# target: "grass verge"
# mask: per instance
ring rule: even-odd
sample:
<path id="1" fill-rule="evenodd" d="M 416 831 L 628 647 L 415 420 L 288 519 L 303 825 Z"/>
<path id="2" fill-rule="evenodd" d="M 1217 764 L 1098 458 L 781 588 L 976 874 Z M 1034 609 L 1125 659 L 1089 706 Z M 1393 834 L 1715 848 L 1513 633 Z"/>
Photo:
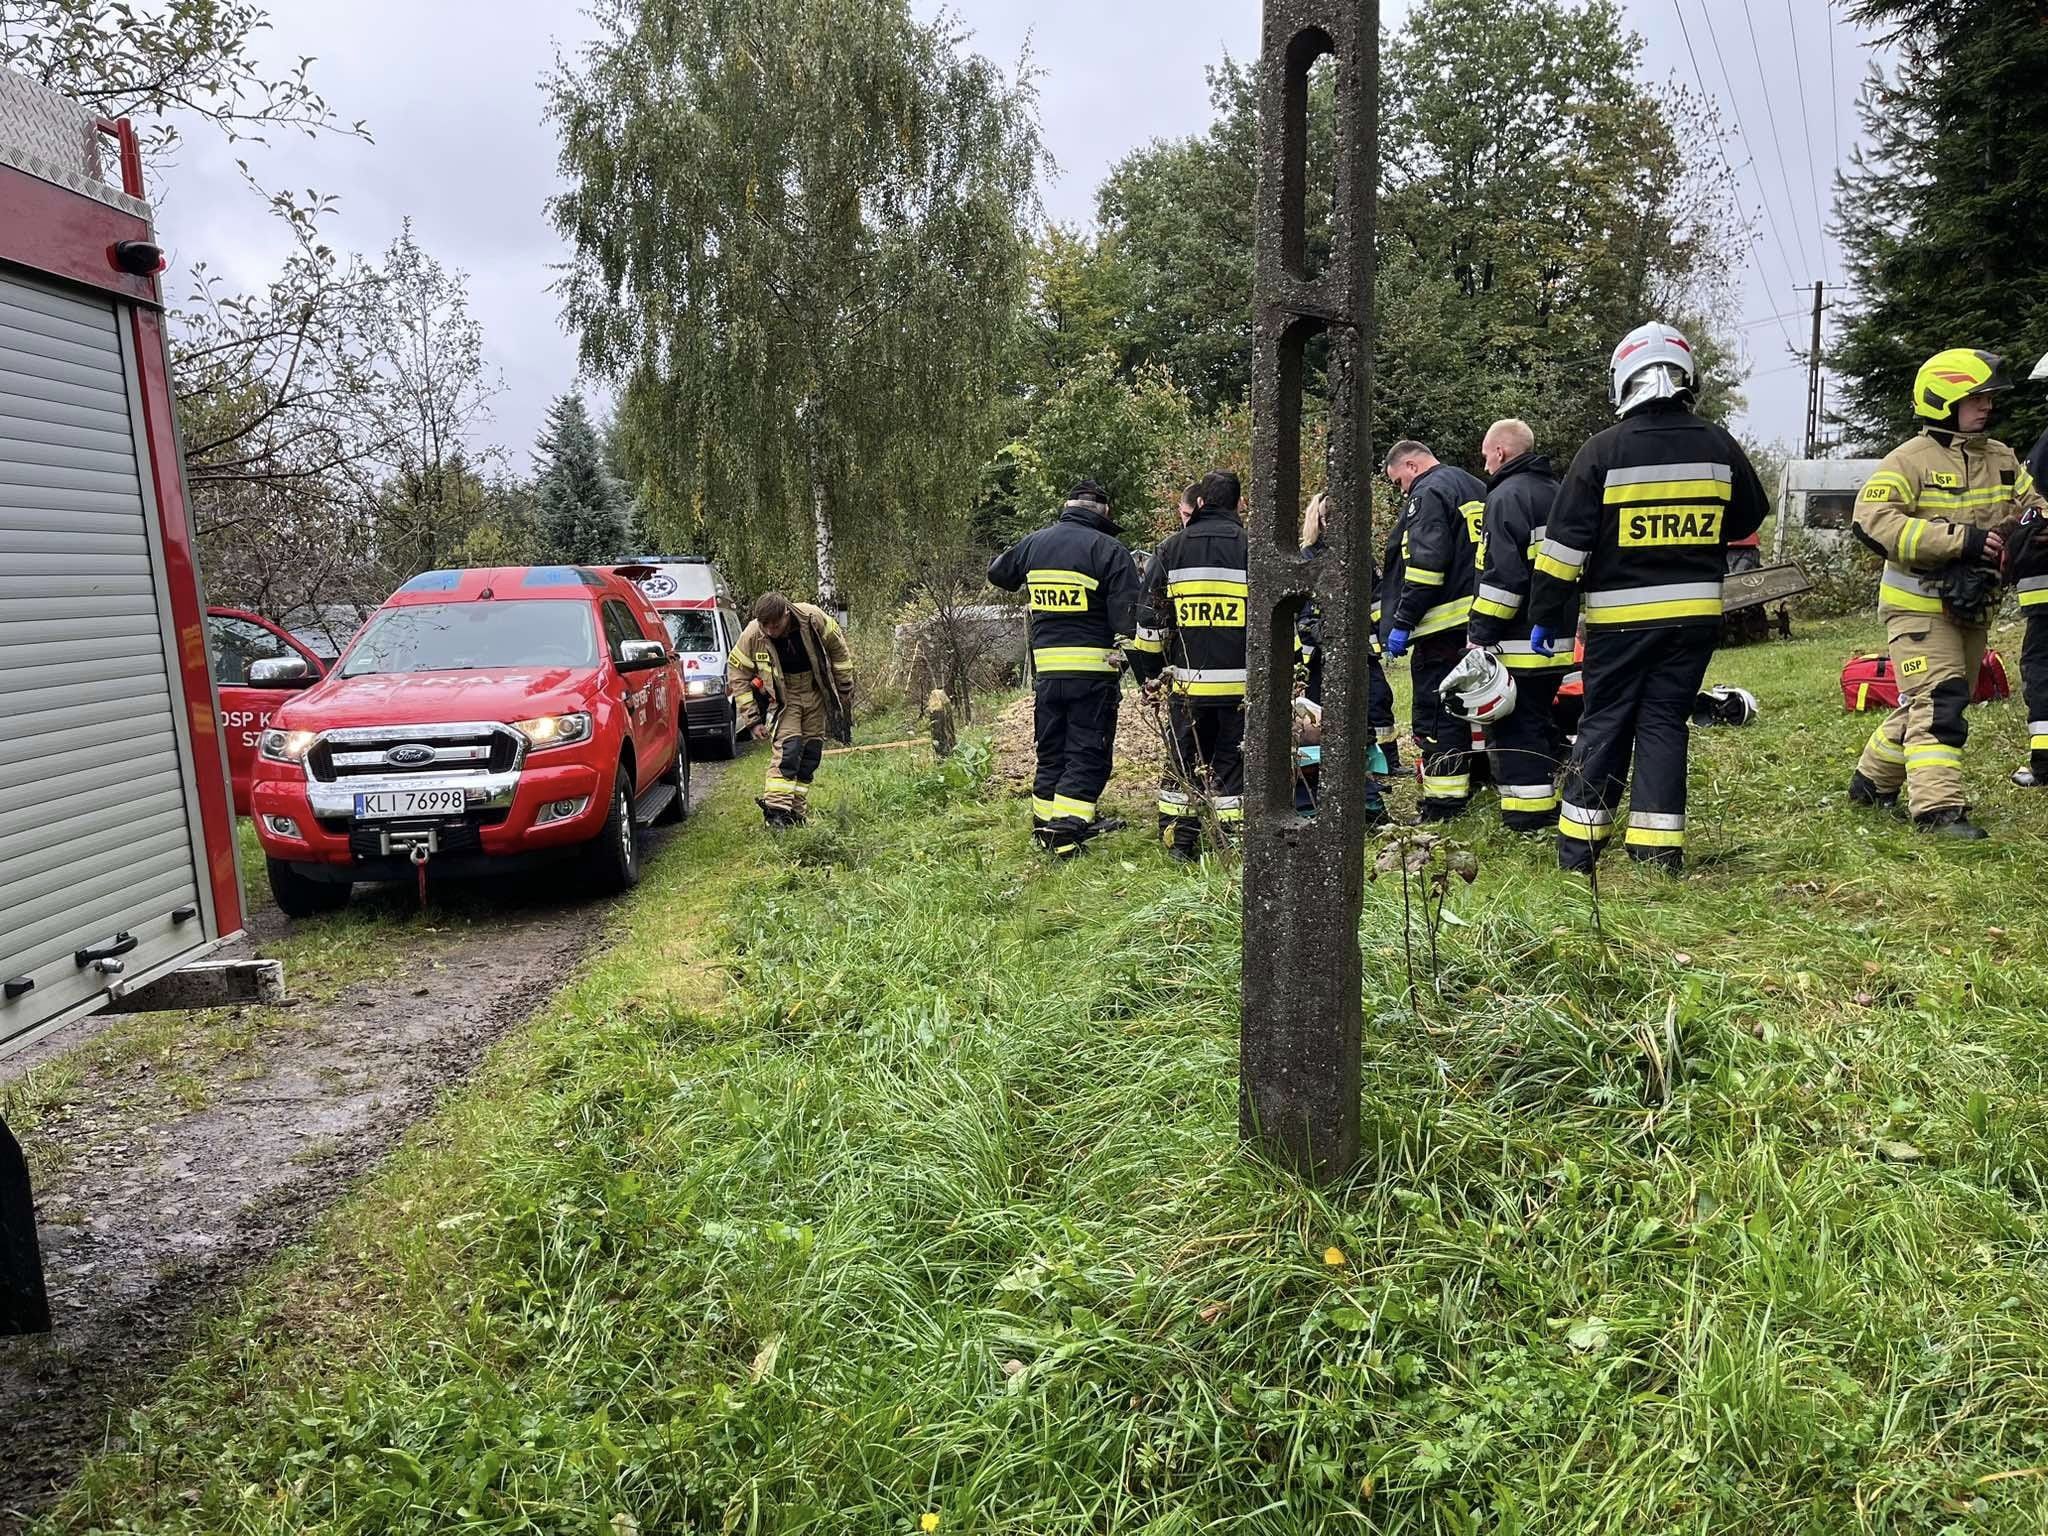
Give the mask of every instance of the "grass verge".
<path id="1" fill-rule="evenodd" d="M 1712 675 L 1756 690 L 1764 722 L 1696 738 L 1693 873 L 1677 884 L 1612 865 L 1595 937 L 1585 888 L 1480 819 L 1469 834 L 1483 866 L 1419 1003 L 1405 995 L 1397 891 L 1368 891 L 1364 1166 L 1346 1188 L 1316 1192 L 1245 1158 L 1236 1142 L 1237 893 L 1229 870 L 1172 870 L 1138 830 L 1066 867 L 1027 854 L 1021 804 L 988 798 L 975 771 L 881 753 L 828 761 L 817 826 L 773 842 L 753 818 L 751 773 L 733 774 L 622 911 L 620 940 L 304 1250 L 252 1291 L 40 1529 L 222 1532 L 627 1531 L 1322 1532 L 2036 1532 L 2048 1524 L 2048 1126 L 2038 1004 L 2048 986 L 2038 882 L 2048 805 L 1996 787 L 2025 733 L 2018 703 L 1979 713 L 1970 764 L 1997 842 L 1937 847 L 1839 795 L 1867 721 L 1842 717 L 1832 678 L 1868 622 L 1722 657 Z"/>

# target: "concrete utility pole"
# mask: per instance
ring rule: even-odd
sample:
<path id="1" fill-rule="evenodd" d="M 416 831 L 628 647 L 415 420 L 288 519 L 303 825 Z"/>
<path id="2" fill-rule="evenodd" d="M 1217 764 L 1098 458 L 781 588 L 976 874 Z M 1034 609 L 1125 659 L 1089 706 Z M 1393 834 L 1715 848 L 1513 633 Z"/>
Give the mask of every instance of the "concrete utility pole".
<path id="1" fill-rule="evenodd" d="M 1248 693 L 1240 1102 L 1242 1134 L 1262 1151 L 1318 1179 L 1342 1178 L 1358 1161 L 1362 1015 L 1359 929 L 1363 883 L 1363 802 L 1372 736 L 1367 717 L 1372 452 L 1370 433 L 1371 310 L 1376 146 L 1378 5 L 1375 0 L 1266 0 L 1259 88 L 1264 133 L 1258 196 L 1252 517 L 1249 530 Z M 1324 697 L 1321 796 L 1313 819 L 1298 820 L 1293 808 L 1292 691 L 1295 619 L 1311 599 L 1321 611 Z M 1334 512 L 1322 557 L 1305 561 L 1298 551 L 1298 519 L 1307 494 L 1300 471 L 1303 351 L 1311 337 L 1329 335 L 1329 494 Z M 1306 114 L 1310 66 L 1327 54 L 1337 66 L 1333 250 L 1326 270 L 1311 276 L 1305 265 Z"/>
<path id="2" fill-rule="evenodd" d="M 1820 435 L 1822 420 L 1822 386 L 1821 363 L 1823 297 L 1824 283 L 1817 279 L 1813 284 L 1812 332 L 1809 359 L 1809 380 L 1806 429 L 1806 457 L 1812 459 L 1820 456 Z"/>

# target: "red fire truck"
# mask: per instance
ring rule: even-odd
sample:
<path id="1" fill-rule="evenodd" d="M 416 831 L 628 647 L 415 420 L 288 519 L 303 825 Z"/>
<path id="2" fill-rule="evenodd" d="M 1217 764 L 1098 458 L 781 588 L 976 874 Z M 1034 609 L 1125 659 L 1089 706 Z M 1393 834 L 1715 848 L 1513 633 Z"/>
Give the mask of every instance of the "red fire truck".
<path id="1" fill-rule="evenodd" d="M 205 614 L 168 374 L 158 248 L 133 131 L 15 74 L 0 71 L 0 1055 L 120 999 L 213 949 L 243 926 L 232 804 L 207 650 Z M 0 1334 L 47 1326 L 25 1167 L 15 1141 L 0 1124 Z"/>

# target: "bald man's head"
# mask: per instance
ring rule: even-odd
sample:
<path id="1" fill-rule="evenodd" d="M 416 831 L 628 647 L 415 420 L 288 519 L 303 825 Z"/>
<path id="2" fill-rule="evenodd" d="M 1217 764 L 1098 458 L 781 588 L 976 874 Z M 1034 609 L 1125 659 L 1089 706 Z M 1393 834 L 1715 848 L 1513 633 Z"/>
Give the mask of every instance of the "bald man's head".
<path id="1" fill-rule="evenodd" d="M 1495 422 L 1488 430 L 1482 442 L 1482 457 L 1489 474 L 1497 473 L 1504 465 L 1516 458 L 1534 451 L 1534 440 L 1533 430 L 1523 421 L 1513 417 Z"/>

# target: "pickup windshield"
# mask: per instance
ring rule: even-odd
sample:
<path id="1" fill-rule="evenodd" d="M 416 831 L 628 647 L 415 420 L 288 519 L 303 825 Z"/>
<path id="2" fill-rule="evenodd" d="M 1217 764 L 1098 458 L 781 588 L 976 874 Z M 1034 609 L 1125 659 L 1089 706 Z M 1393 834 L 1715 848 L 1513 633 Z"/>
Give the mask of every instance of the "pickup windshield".
<path id="1" fill-rule="evenodd" d="M 443 604 L 424 604 L 385 609 L 374 616 L 341 668 L 341 676 L 536 667 L 591 667 L 597 660 L 595 633 L 589 605 L 570 601 L 485 601 Z"/>
<path id="2" fill-rule="evenodd" d="M 670 635 L 673 647 L 678 652 L 710 653 L 719 650 L 712 615 L 708 610 L 662 610 L 660 615 Z"/>

